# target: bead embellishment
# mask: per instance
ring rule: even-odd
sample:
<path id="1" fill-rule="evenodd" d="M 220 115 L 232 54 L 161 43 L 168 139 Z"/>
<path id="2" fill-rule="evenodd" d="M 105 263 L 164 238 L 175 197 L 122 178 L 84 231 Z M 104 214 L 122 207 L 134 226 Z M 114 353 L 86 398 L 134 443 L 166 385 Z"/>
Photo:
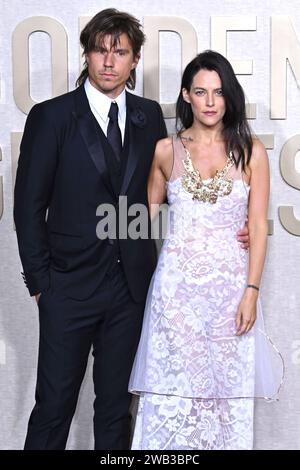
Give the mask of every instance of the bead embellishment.
<path id="1" fill-rule="evenodd" d="M 229 170 L 235 164 L 231 150 L 227 158 L 225 166 L 222 170 L 217 170 L 215 176 L 210 179 L 208 183 L 204 182 L 198 170 L 194 168 L 189 151 L 184 147 L 186 154 L 186 158 L 183 162 L 185 172 L 182 178 L 182 184 L 185 190 L 193 195 L 193 200 L 197 200 L 203 202 L 208 202 L 212 204 L 216 203 L 219 197 L 223 197 L 228 195 L 231 193 L 233 186 L 233 179 L 226 176 Z"/>

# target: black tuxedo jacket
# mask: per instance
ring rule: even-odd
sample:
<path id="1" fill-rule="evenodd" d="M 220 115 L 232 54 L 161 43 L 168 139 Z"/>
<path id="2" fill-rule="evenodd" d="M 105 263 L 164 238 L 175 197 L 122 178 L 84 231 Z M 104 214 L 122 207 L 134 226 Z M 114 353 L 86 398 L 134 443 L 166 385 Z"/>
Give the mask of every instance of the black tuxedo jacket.
<path id="1" fill-rule="evenodd" d="M 126 107 L 127 111 L 122 170 L 114 171 L 112 150 L 90 109 L 84 88 L 80 86 L 76 90 L 34 106 L 28 116 L 20 149 L 20 155 L 16 179 L 14 215 L 20 254 L 24 272 L 23 276 L 31 295 L 47 290 L 50 286 L 64 291 L 67 296 L 77 299 L 87 299 L 99 286 L 114 257 L 120 256 L 132 296 L 137 301 L 144 300 L 156 261 L 155 243 L 150 239 L 99 239 L 96 234 L 96 226 L 100 219 L 96 214 L 97 206 L 105 203 L 114 205 L 117 215 L 119 210 L 119 195 L 127 196 L 127 206 L 138 203 L 147 205 L 147 180 L 157 140 L 166 136 L 166 129 L 160 106 L 155 102 L 126 92 Z"/>

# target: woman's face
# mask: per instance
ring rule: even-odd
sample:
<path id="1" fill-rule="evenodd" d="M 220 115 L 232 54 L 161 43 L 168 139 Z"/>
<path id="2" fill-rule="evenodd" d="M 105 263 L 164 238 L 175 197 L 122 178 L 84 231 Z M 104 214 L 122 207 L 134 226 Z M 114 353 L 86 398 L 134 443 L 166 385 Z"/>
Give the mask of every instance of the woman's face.
<path id="1" fill-rule="evenodd" d="M 225 100 L 222 91 L 222 85 L 221 80 L 217 72 L 204 69 L 202 69 L 194 76 L 190 91 L 189 92 L 185 89 L 182 90 L 183 98 L 186 102 L 190 103 L 194 117 L 194 121 L 196 120 L 206 127 L 215 127 L 221 125 L 226 109 Z"/>

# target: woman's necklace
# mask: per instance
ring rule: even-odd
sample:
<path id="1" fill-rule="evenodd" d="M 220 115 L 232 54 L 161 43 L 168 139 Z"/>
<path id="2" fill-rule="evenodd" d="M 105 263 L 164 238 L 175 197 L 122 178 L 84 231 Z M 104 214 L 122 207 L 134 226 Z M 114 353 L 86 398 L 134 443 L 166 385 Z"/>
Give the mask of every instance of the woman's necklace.
<path id="1" fill-rule="evenodd" d="M 203 202 L 208 202 L 212 204 L 216 203 L 219 197 L 223 197 L 231 193 L 233 186 L 233 179 L 226 176 L 229 170 L 234 164 L 234 159 L 231 150 L 228 156 L 224 168 L 221 170 L 217 170 L 215 176 L 206 183 L 202 180 L 201 176 L 198 170 L 194 168 L 190 153 L 181 140 L 181 141 L 186 153 L 186 158 L 183 162 L 185 172 L 182 177 L 182 184 L 185 190 L 192 194 L 193 194 L 193 200 L 197 200 Z"/>

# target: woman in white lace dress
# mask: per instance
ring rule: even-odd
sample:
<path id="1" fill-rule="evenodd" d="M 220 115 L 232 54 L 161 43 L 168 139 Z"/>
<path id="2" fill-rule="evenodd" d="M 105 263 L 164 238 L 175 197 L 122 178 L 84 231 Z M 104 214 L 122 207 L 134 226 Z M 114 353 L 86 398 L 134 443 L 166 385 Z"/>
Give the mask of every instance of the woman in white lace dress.
<path id="1" fill-rule="evenodd" d="M 255 397 L 276 398 L 282 375 L 282 362 L 265 334 L 258 294 L 266 252 L 269 187 L 269 171 L 268 158 L 263 144 L 252 137 L 245 116 L 245 100 L 243 91 L 228 61 L 216 52 L 206 51 L 197 56 L 185 69 L 182 80 L 181 92 L 177 101 L 177 121 L 180 125 L 179 135 L 158 141 L 149 181 L 149 206 L 162 204 L 167 196 L 169 207 L 169 221 L 167 233 L 149 290 L 142 333 L 128 389 L 140 396 L 132 449 L 251 449 L 253 444 L 253 401 Z M 240 248 L 235 235 L 238 229 L 242 227 L 248 214 L 250 241 L 249 254 Z"/>

